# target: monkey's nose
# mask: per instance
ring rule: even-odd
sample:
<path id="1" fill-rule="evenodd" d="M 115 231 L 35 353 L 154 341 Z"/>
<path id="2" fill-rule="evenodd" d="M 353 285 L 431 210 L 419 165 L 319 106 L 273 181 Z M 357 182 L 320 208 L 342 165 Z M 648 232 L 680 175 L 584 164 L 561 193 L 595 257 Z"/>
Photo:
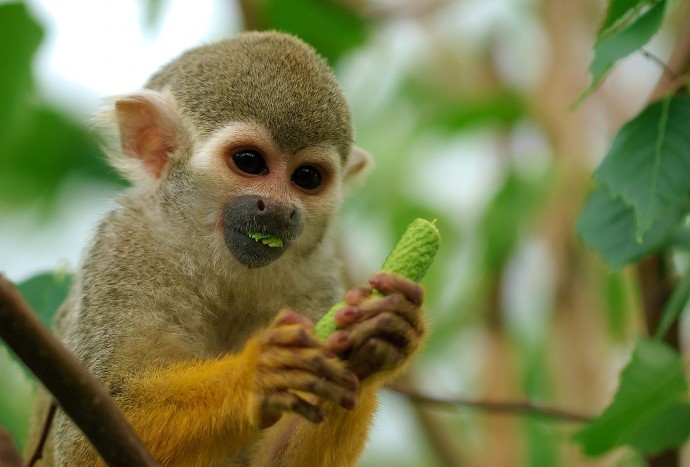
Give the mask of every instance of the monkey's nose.
<path id="1" fill-rule="evenodd" d="M 270 218 L 281 219 L 282 221 L 290 224 L 299 220 L 299 213 L 296 207 L 288 203 L 263 197 L 249 197 L 254 214 L 258 218 Z"/>

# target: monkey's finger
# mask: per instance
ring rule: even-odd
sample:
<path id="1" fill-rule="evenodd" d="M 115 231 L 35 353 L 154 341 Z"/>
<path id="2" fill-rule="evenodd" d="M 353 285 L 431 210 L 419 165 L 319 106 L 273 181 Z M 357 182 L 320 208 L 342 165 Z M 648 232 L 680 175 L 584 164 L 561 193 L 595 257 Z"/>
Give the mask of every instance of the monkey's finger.
<path id="1" fill-rule="evenodd" d="M 344 301 L 349 305 L 358 305 L 364 300 L 370 297 L 373 290 L 371 287 L 359 286 L 360 287 L 355 287 L 347 291 L 344 296 Z"/>
<path id="2" fill-rule="evenodd" d="M 364 379 L 370 375 L 377 372 L 389 370 L 399 366 L 406 360 L 406 355 L 396 346 L 384 339 L 372 337 L 367 340 L 364 344 L 350 354 L 348 362 L 348 366 L 360 379 Z"/>
<path id="3" fill-rule="evenodd" d="M 417 306 L 421 306 L 424 296 L 424 290 L 418 283 L 401 276 L 387 273 L 383 271 L 379 271 L 371 276 L 369 280 L 369 284 L 378 291 L 386 295 L 398 293 L 404 296 L 408 301 Z"/>
<path id="4" fill-rule="evenodd" d="M 287 391 L 281 391 L 269 394 L 265 398 L 263 404 L 263 410 L 267 418 L 274 418 L 272 414 L 284 412 L 293 412 L 303 417 L 313 423 L 320 423 L 325 420 L 325 416 L 322 410 L 316 406 L 306 401 L 295 394 Z"/>
<path id="5" fill-rule="evenodd" d="M 337 331 L 330 336 L 326 342 L 329 349 L 340 354 L 349 350 L 355 350 L 362 346 L 365 341 L 372 337 L 382 338 L 398 348 L 405 354 L 409 354 L 413 352 L 421 335 L 407 320 L 397 314 L 389 312 L 383 312 L 369 319 L 358 323 L 344 330 Z"/>
<path id="6" fill-rule="evenodd" d="M 355 374 L 345 368 L 343 362 L 336 357 L 336 354 L 326 349 L 319 349 L 311 348 L 297 349 L 293 348 L 289 349 L 272 348 L 266 351 L 262 355 L 262 359 L 265 359 L 272 368 L 281 369 L 296 369 L 309 371 L 316 376 L 329 380 L 347 389 L 354 390 L 358 388 L 358 380 Z"/>
<path id="7" fill-rule="evenodd" d="M 290 325 L 284 325 L 277 327 L 271 327 L 262 332 L 259 338 L 260 344 L 264 346 L 279 346 L 302 347 L 322 347 L 321 343 L 314 335 L 312 330 L 301 324 L 292 324 Z"/>
<path id="8" fill-rule="evenodd" d="M 297 324 L 301 324 L 309 328 L 313 328 L 314 326 L 313 322 L 308 318 L 290 309 L 285 308 L 281 310 L 271 324 L 271 326 L 275 327 L 284 325 Z"/>
<path id="9" fill-rule="evenodd" d="M 353 314 L 356 315 L 355 320 L 361 322 L 371 319 L 380 314 L 388 312 L 398 315 L 405 320 L 415 329 L 421 333 L 424 328 L 424 318 L 420 308 L 408 301 L 398 293 L 370 300 L 353 310 Z"/>
<path id="10" fill-rule="evenodd" d="M 286 370 L 272 372 L 262 375 L 260 379 L 260 386 L 264 388 L 269 392 L 285 390 L 295 390 L 313 394 L 323 399 L 328 400 L 339 405 L 344 408 L 351 409 L 355 407 L 357 399 L 353 391 L 345 388 L 333 382 L 316 376 L 306 371 L 300 370 Z"/>

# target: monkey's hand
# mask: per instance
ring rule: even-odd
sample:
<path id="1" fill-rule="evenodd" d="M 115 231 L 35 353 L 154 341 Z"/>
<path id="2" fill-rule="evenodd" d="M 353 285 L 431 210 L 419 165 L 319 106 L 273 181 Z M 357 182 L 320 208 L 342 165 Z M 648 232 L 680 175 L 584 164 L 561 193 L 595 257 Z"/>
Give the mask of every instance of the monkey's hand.
<path id="1" fill-rule="evenodd" d="M 256 383 L 260 406 L 261 423 L 264 428 L 273 425 L 281 416 L 283 412 L 293 412 L 314 423 L 318 423 L 324 420 L 324 413 L 310 393 L 321 399 L 330 401 L 347 409 L 353 409 L 356 404 L 355 390 L 358 386 L 358 379 L 337 356 L 315 337 L 311 320 L 290 310 L 282 310 L 267 329 L 261 332 L 258 337 L 260 351 L 257 363 Z"/>
<path id="2" fill-rule="evenodd" d="M 419 284 L 408 279 L 381 271 L 374 274 L 369 280 L 369 287 L 357 287 L 350 290 L 345 294 L 346 305 L 336 312 L 334 318 L 336 323 L 341 329 L 330 335 L 326 343 L 329 349 L 344 356 L 348 366 L 361 380 L 376 374 L 380 374 L 388 379 L 395 377 L 412 361 L 412 357 L 420 348 L 426 331 L 426 327 L 422 310 L 423 290 Z M 383 296 L 372 295 L 374 290 L 380 292 Z"/>

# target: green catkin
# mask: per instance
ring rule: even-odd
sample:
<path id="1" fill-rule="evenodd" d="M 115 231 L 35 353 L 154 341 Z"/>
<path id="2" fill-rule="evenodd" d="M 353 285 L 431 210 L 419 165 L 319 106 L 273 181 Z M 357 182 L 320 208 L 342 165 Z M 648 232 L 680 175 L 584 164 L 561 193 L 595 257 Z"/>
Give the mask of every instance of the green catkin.
<path id="1" fill-rule="evenodd" d="M 424 219 L 417 218 L 409 225 L 399 241 L 388 256 L 383 265 L 382 270 L 388 273 L 399 275 L 407 278 L 418 283 L 423 278 L 434 259 L 440 244 L 440 234 L 435 225 L 435 221 L 430 222 Z M 319 339 L 324 340 L 338 328 L 334 320 L 334 313 L 347 304 L 343 301 L 336 304 L 320 319 L 315 328 L 315 333 Z"/>

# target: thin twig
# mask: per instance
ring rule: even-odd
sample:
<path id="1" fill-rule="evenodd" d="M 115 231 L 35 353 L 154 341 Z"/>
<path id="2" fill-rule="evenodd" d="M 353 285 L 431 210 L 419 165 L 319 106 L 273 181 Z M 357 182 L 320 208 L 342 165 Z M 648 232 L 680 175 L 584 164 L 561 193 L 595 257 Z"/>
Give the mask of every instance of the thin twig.
<path id="1" fill-rule="evenodd" d="M 577 414 L 560 409 L 541 405 L 526 401 L 490 401 L 472 398 L 454 397 L 445 397 L 433 396 L 423 393 L 412 387 L 396 384 L 387 388 L 416 402 L 444 408 L 456 408 L 460 406 L 483 410 L 489 412 L 513 415 L 522 415 L 554 419 L 554 421 L 584 423 L 592 421 L 593 417 Z"/>
<path id="2" fill-rule="evenodd" d="M 37 461 L 43 458 L 43 454 L 45 446 L 52 423 L 56 412 L 56 405 L 52 400 L 45 418 L 41 434 L 39 441 L 30 459 L 27 463 L 27 467 L 33 467 Z"/>
<path id="3" fill-rule="evenodd" d="M 108 465 L 150 466 L 157 465 L 136 435 L 106 390 L 62 344 L 50 332 L 40 321 L 22 298 L 17 290 L 4 276 L 0 274 L 0 337 L 37 377 L 52 394 L 62 409 L 84 433 L 101 456 Z"/>
<path id="4" fill-rule="evenodd" d="M 675 81 L 679 79 L 679 75 L 672 69 L 660 58 L 645 48 L 641 48 L 640 53 L 646 58 L 658 65 L 671 81 Z"/>

